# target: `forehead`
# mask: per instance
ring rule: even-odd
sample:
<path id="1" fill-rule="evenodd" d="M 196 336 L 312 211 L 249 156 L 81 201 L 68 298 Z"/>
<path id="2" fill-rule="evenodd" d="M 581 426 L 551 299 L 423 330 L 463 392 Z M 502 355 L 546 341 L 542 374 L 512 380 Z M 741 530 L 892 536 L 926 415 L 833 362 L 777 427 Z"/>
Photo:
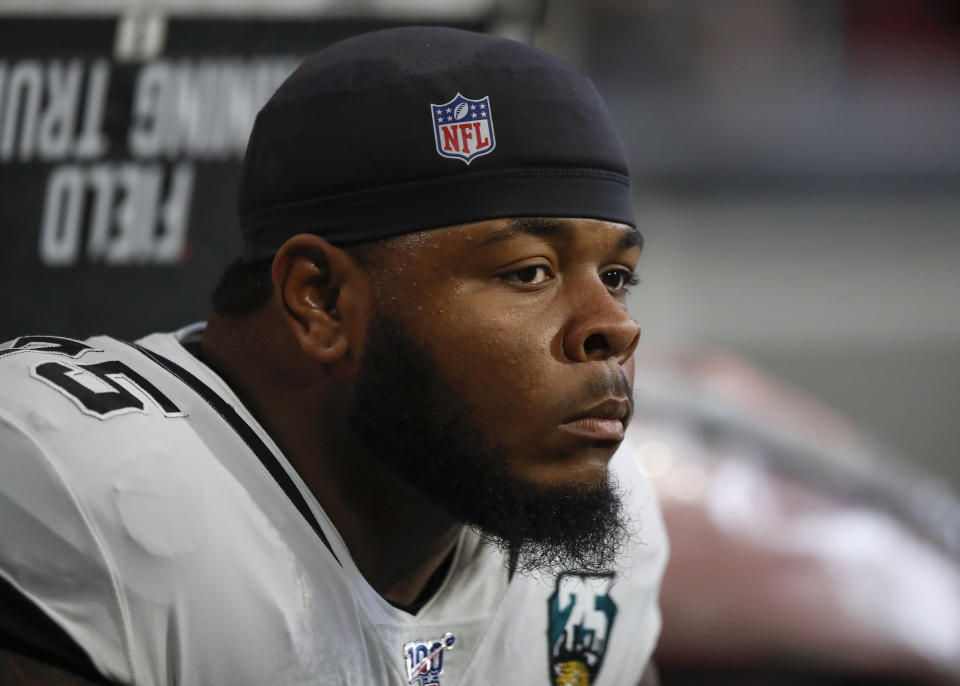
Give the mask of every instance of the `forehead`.
<path id="1" fill-rule="evenodd" d="M 569 218 L 522 217 L 490 220 L 417 232 L 398 237 L 394 245 L 402 253 L 413 256 L 418 254 L 428 257 L 432 254 L 451 251 L 481 251 L 501 245 L 507 245 L 516 239 L 529 238 L 541 238 L 559 246 L 570 246 L 582 249 L 594 246 L 607 250 L 612 249 L 624 250 L 643 247 L 643 238 L 638 230 L 628 225 L 596 219 Z"/>

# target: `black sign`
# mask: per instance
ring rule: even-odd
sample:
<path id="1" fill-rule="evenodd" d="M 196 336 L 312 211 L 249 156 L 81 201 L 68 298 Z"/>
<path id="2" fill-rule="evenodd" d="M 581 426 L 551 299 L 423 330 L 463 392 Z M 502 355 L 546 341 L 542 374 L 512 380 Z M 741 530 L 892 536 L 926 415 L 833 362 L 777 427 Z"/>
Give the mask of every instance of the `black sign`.
<path id="1" fill-rule="evenodd" d="M 130 29 L 115 18 L 35 19 L 0 17 L 0 341 L 21 334 L 59 333 L 80 336 L 101 332 L 126 337 L 178 326 L 205 317 L 209 292 L 225 266 L 239 255 L 240 239 L 235 217 L 235 194 L 240 164 L 256 111 L 306 54 L 354 33 L 395 25 L 390 22 L 309 20 L 169 19 L 132 42 L 162 41 L 162 50 L 148 60 L 121 54 Z"/>

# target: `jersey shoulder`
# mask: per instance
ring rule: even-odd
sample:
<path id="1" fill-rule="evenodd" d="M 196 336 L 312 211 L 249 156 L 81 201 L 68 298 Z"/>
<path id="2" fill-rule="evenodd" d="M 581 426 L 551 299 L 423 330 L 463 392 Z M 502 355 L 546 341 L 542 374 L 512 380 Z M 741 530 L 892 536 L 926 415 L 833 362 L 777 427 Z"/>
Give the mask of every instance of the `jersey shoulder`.
<path id="1" fill-rule="evenodd" d="M 98 656 L 97 666 L 103 673 L 122 680 L 130 676 L 124 613 L 116 591 L 109 557 L 97 535 L 82 500 L 58 460 L 40 439 L 45 423 L 54 425 L 57 420 L 42 410 L 25 410 L 8 402 L 0 406 L 0 572 L 0 581 L 20 602 L 20 606 L 35 608 L 44 625 L 58 627 L 71 637 L 82 653 Z M 4 378 L 14 365 L 0 361 L 0 386 L 5 397 L 31 398 L 30 385 L 23 389 Z M 38 640 L 31 633 L 37 625 L 9 626 L 4 623 L 3 630 L 6 640 L 20 645 Z M 40 636 L 36 648 L 47 649 L 49 641 Z"/>
<path id="2" fill-rule="evenodd" d="M 123 682 L 132 680 L 134 672 L 130 631 L 130 602 L 128 598 L 130 522 L 123 520 L 124 511 L 141 496 L 152 497 L 143 487 L 154 485 L 169 469 L 169 456 L 189 442 L 192 432 L 183 419 L 186 415 L 172 398 L 175 389 L 164 381 L 153 364 L 133 346 L 105 336 L 82 341 L 59 336 L 29 335 L 0 344 L 0 560 L 0 581 L 70 637 L 105 676 Z M 146 450 L 156 459 L 144 459 Z M 153 527 L 163 532 L 163 523 Z"/>
<path id="3" fill-rule="evenodd" d="M 328 620 L 346 625 L 353 614 L 342 569 L 326 540 L 316 537 L 329 523 L 321 512 L 297 506 L 283 486 L 293 481 L 279 452 L 269 464 L 257 451 L 269 453 L 276 448 L 224 382 L 189 353 L 178 335 L 155 334 L 132 345 L 101 336 L 82 341 L 51 336 L 23 336 L 0 347 L 0 574 L 76 641 L 105 676 L 121 683 L 293 683 L 287 674 L 313 673 L 314 637 L 326 635 Z M 207 630 L 229 625 L 229 632 Z"/>

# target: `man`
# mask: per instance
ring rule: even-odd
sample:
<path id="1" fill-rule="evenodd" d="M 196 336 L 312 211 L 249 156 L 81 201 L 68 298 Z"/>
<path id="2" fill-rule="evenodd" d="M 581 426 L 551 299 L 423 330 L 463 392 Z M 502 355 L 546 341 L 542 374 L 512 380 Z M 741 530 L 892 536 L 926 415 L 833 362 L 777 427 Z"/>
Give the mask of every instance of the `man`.
<path id="1" fill-rule="evenodd" d="M 239 198 L 246 253 L 218 284 L 209 323 L 127 344 L 101 336 L 82 342 L 51 336 L 24 336 L 0 348 L 0 579 L 8 609 L 0 619 L 9 675 L 31 684 L 23 654 L 95 681 L 128 684 L 636 684 L 646 668 L 660 627 L 656 597 L 667 551 L 660 516 L 649 488 L 620 446 L 631 411 L 632 354 L 640 333 L 625 304 L 642 243 L 632 217 L 626 159 L 604 106 L 589 81 L 551 57 L 509 40 L 441 28 L 405 28 L 367 34 L 335 44 L 309 58 L 260 111 L 248 148 Z"/>

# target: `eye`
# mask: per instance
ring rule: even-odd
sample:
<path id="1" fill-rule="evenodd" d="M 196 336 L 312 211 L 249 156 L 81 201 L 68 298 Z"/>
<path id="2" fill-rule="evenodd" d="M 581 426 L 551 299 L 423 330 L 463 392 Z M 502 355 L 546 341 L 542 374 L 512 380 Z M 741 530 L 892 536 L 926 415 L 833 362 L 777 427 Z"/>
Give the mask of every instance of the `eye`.
<path id="1" fill-rule="evenodd" d="M 636 285 L 639 281 L 638 277 L 632 272 L 626 269 L 619 268 L 606 270 L 600 274 L 601 281 L 610 289 L 616 291 L 624 291 L 628 290 L 630 286 Z"/>
<path id="2" fill-rule="evenodd" d="M 505 275 L 505 279 L 526 285 L 540 285 L 552 277 L 549 268 L 543 265 L 527 266 Z"/>

